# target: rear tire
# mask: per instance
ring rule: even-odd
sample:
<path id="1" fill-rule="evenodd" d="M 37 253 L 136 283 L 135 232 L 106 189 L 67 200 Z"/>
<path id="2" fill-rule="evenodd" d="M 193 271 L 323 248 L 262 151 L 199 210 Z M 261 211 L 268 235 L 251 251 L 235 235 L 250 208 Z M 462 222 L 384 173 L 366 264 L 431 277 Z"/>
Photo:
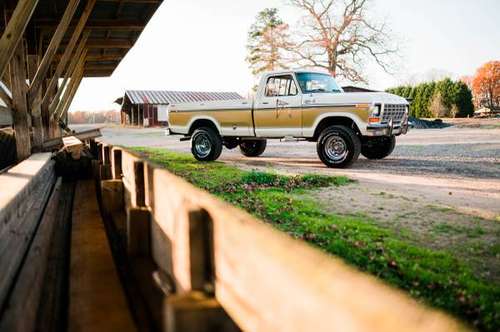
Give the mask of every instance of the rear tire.
<path id="1" fill-rule="evenodd" d="M 362 155 L 368 159 L 375 160 L 382 159 L 388 156 L 392 153 L 394 149 L 396 144 L 396 140 L 395 136 L 386 137 L 370 138 L 365 139 L 362 145 L 361 151 Z"/>
<path id="2" fill-rule="evenodd" d="M 267 145 L 267 141 L 265 140 L 244 140 L 239 145 L 241 153 L 245 156 L 250 157 L 256 157 L 261 155 L 265 150 Z"/>
<path id="3" fill-rule="evenodd" d="M 347 127 L 340 125 L 334 125 L 326 128 L 322 131 L 317 142 L 317 152 L 320 159 L 327 167 L 334 168 L 344 168 L 349 166 L 358 159 L 361 149 L 361 143 L 359 138 L 353 130 Z"/>
<path id="4" fill-rule="evenodd" d="M 219 158 L 221 154 L 222 150 L 222 139 L 218 133 L 214 129 L 207 127 L 200 127 L 193 132 L 191 139 L 191 151 L 196 160 L 203 161 L 213 161 Z"/>

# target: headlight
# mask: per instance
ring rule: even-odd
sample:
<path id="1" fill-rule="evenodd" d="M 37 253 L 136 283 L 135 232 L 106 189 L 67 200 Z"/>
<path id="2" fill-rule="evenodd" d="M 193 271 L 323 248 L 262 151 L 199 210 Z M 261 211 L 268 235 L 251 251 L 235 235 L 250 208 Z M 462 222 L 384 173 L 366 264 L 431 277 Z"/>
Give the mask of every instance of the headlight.
<path id="1" fill-rule="evenodd" d="M 372 109 L 372 116 L 376 116 L 376 117 L 380 116 L 381 112 L 381 104 L 375 104 Z"/>

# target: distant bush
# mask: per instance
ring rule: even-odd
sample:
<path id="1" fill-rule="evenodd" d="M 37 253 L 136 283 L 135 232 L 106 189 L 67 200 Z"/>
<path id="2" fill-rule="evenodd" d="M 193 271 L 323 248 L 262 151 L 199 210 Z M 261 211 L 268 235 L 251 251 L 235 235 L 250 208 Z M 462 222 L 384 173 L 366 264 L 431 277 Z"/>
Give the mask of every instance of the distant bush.
<path id="1" fill-rule="evenodd" d="M 472 93 L 468 86 L 463 81 L 455 81 L 447 78 L 440 81 L 423 83 L 413 86 L 402 86 L 391 88 L 386 91 L 412 100 L 410 111 L 410 115 L 417 118 L 424 117 L 465 117 L 473 115 L 474 109 Z"/>

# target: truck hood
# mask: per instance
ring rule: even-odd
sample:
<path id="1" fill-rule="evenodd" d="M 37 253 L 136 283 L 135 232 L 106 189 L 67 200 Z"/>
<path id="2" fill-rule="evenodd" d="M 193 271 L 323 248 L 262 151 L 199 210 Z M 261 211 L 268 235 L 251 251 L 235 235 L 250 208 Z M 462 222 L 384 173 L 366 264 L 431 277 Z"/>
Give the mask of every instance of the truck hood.
<path id="1" fill-rule="evenodd" d="M 317 93 L 304 95 L 304 100 L 310 100 L 309 105 L 341 104 L 343 105 L 360 104 L 370 104 L 374 103 L 389 104 L 409 104 L 406 99 L 396 95 L 383 92 L 358 92 L 354 93 Z"/>

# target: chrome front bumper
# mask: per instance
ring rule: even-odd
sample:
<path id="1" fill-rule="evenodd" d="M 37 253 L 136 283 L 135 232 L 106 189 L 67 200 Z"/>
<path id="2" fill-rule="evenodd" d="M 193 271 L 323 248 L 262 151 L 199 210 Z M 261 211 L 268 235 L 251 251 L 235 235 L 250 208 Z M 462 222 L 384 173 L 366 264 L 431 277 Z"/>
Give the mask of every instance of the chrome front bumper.
<path id="1" fill-rule="evenodd" d="M 396 136 L 407 133 L 409 129 L 408 120 L 403 121 L 401 124 L 394 125 L 391 119 L 388 124 L 370 124 L 367 128 L 366 136 L 390 136 L 394 135 Z"/>

